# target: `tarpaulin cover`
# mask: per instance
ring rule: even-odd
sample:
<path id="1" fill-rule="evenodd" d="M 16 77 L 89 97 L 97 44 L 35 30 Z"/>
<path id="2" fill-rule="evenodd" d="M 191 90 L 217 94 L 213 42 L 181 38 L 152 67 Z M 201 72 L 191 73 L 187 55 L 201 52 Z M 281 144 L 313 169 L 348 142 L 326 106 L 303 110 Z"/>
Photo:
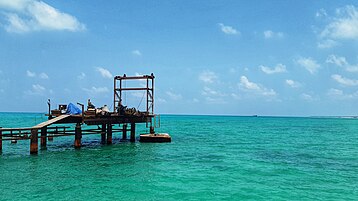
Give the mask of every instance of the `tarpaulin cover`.
<path id="1" fill-rule="evenodd" d="M 67 107 L 66 114 L 82 114 L 81 108 L 80 110 L 76 105 L 73 104 L 73 103 L 69 103 Z"/>

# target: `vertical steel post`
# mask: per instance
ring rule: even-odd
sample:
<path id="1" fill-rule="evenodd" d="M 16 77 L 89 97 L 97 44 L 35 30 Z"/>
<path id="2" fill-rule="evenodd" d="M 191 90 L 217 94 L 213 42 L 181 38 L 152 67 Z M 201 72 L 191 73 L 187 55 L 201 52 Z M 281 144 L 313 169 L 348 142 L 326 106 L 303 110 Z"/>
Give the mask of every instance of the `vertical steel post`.
<path id="1" fill-rule="evenodd" d="M 123 124 L 122 135 L 122 140 L 126 140 L 127 138 L 127 123 L 125 123 Z"/>
<path id="2" fill-rule="evenodd" d="M 31 129 L 30 147 L 30 154 L 38 154 L 38 129 Z"/>
<path id="3" fill-rule="evenodd" d="M 154 114 L 154 75 L 152 72 L 151 76 L 152 74 L 152 114 Z"/>
<path id="4" fill-rule="evenodd" d="M 120 101 L 122 101 L 122 78 L 120 78 L 120 82 L 119 93 L 119 100 L 117 101 L 121 102 L 122 105 L 124 103 Z"/>
<path id="5" fill-rule="evenodd" d="M 101 144 L 106 144 L 106 124 L 102 124 L 101 137 Z"/>
<path id="6" fill-rule="evenodd" d="M 145 95 L 147 95 L 146 102 L 146 111 L 148 115 L 149 113 L 149 78 L 147 75 L 146 84 L 146 90 L 147 94 Z"/>
<path id="7" fill-rule="evenodd" d="M 82 135 L 81 124 L 79 123 L 77 123 L 75 129 L 75 138 L 74 145 L 75 149 L 77 149 L 81 148 L 81 141 Z"/>
<path id="8" fill-rule="evenodd" d="M 107 143 L 108 145 L 112 144 L 112 124 L 107 124 Z"/>
<path id="9" fill-rule="evenodd" d="M 116 75 L 114 78 L 114 83 L 113 87 L 114 85 L 113 90 L 114 94 L 113 99 L 113 112 L 116 112 Z"/>
<path id="10" fill-rule="evenodd" d="M 131 123 L 131 129 L 130 138 L 130 142 L 135 142 L 135 123 Z"/>
<path id="11" fill-rule="evenodd" d="M 41 127 L 41 149 L 46 149 L 47 147 L 47 127 L 43 127 L 42 129 Z"/>

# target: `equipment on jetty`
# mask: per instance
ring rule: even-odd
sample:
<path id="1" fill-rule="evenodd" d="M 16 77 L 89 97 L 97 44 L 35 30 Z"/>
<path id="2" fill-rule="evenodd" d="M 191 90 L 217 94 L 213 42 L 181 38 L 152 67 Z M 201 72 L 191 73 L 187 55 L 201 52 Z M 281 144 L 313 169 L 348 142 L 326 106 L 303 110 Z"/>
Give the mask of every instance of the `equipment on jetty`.
<path id="1" fill-rule="evenodd" d="M 4 128 L 0 127 L 0 152 L 2 152 L 2 141 L 30 140 L 30 154 L 38 154 L 38 139 L 40 139 L 41 149 L 46 149 L 47 141 L 52 141 L 54 137 L 67 136 L 74 136 L 74 148 L 81 148 L 81 140 L 83 135 L 96 134 L 101 134 L 101 144 L 112 144 L 113 133 L 122 133 L 122 137 L 121 141 L 127 141 L 127 131 L 130 131 L 129 142 L 136 142 L 136 123 L 145 123 L 147 128 L 150 130 L 149 134 L 140 134 L 139 142 L 171 142 L 171 137 L 167 134 L 157 134 L 154 129 L 160 126 L 160 116 L 154 113 L 154 77 L 153 72 L 151 75 L 135 76 L 114 76 L 114 82 L 113 111 L 110 111 L 106 105 L 100 108 L 96 108 L 88 98 L 87 108 L 84 112 L 84 105 L 80 103 L 76 103 L 82 108 L 78 108 L 73 104 L 65 105 L 61 104 L 57 109 L 51 110 L 51 101 L 48 99 L 48 120 L 32 127 L 24 128 Z M 128 108 L 122 104 L 123 93 L 127 91 L 144 91 L 143 98 L 146 94 L 146 107 L 145 111 L 140 111 L 135 108 Z M 127 87 L 124 83 L 129 80 L 140 80 L 141 87 Z M 90 125 L 96 125 L 98 128 L 92 128 L 82 129 L 83 124 Z M 63 124 L 76 124 L 74 129 L 69 126 L 63 126 Z M 113 125 L 119 125 L 119 128 L 114 128 Z M 53 126 L 53 125 L 62 124 L 59 126 Z M 142 86 L 144 82 L 146 86 Z"/>

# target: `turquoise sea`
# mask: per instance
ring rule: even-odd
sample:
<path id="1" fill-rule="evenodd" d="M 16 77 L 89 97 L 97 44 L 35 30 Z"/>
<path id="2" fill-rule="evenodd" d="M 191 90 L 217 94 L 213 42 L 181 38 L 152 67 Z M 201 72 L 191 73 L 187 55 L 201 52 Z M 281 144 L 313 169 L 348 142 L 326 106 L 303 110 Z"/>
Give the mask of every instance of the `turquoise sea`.
<path id="1" fill-rule="evenodd" d="M 29 141 L 20 141 L 16 144 L 4 143 L 3 153 L 0 157 L 0 200 L 358 200 L 358 119 L 320 118 L 208 116 L 194 116 L 162 115 L 160 132 L 168 132 L 172 137 L 172 143 L 164 143 L 160 144 L 119 142 L 120 134 L 114 135 L 114 144 L 110 146 L 101 146 L 99 135 L 84 136 L 83 141 L 84 147 L 80 150 L 73 150 L 73 137 L 55 138 L 53 142 L 49 142 L 47 151 L 39 151 L 38 156 L 29 156 Z M 18 113 L 0 113 L 0 126 L 5 127 L 32 126 L 46 119 L 42 114 Z M 145 131 L 145 127 L 139 127 L 137 134 Z"/>

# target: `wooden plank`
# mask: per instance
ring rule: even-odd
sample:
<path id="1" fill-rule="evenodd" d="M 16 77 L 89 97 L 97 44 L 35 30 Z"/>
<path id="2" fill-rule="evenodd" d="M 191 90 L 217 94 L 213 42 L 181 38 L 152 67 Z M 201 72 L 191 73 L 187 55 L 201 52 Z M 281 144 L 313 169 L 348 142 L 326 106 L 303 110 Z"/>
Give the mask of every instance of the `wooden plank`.
<path id="1" fill-rule="evenodd" d="M 66 118 L 70 117 L 72 115 L 61 115 L 57 117 L 52 119 L 45 122 L 43 122 L 31 128 L 39 129 L 43 127 L 45 127 L 55 123 Z"/>
<path id="2" fill-rule="evenodd" d="M 0 128 L 1 131 L 16 131 L 29 130 L 29 131 L 33 128 L 31 127 L 26 127 L 22 128 Z"/>

